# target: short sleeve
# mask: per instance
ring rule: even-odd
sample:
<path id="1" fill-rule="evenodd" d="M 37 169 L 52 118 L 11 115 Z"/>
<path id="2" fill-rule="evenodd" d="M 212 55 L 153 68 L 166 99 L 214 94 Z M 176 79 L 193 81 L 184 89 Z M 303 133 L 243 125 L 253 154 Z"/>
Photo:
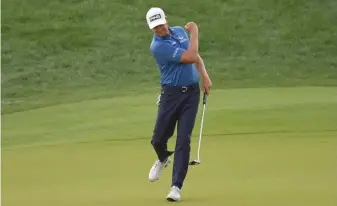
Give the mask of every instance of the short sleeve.
<path id="1" fill-rule="evenodd" d="M 183 33 L 184 33 L 187 38 L 189 38 L 189 36 L 185 29 L 183 27 L 179 27 Z"/>
<path id="2" fill-rule="evenodd" d="M 154 56 L 158 59 L 162 61 L 169 62 L 180 62 L 181 57 L 185 50 L 182 48 L 177 47 L 165 42 L 166 43 L 162 43 L 153 48 L 152 52 Z"/>

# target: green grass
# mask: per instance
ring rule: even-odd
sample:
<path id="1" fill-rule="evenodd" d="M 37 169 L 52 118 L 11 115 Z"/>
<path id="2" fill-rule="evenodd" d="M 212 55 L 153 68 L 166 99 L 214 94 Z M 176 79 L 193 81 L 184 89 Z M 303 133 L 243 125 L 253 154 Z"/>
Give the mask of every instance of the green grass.
<path id="1" fill-rule="evenodd" d="M 150 6 L 162 6 L 168 14 L 170 25 L 183 25 L 189 21 L 196 21 L 200 28 L 200 51 L 213 82 L 214 87 L 207 106 L 201 157 L 202 165 L 191 167 L 183 191 L 183 205 L 292 206 L 337 206 L 336 192 L 337 176 L 337 57 L 337 3 L 333 0 L 250 0 L 177 1 L 131 0 L 114 1 L 102 0 L 3 0 L 2 5 L 1 86 L 2 124 L 2 203 L 7 206 L 35 206 L 39 205 L 58 206 L 127 205 L 154 206 L 167 205 L 165 199 L 170 185 L 172 165 L 168 168 L 160 181 L 153 184 L 147 181 L 148 172 L 155 159 L 150 140 L 155 120 L 159 78 L 159 73 L 149 52 L 149 45 L 153 35 L 146 25 L 145 14 Z M 195 158 L 200 119 L 200 112 L 193 135 L 192 158 Z M 170 148 L 174 147 L 175 137 L 171 137 Z"/>
<path id="2" fill-rule="evenodd" d="M 149 6 L 161 6 L 166 10 L 171 25 L 183 25 L 190 21 L 198 22 L 200 29 L 200 50 L 213 81 L 215 89 L 245 87 L 286 86 L 326 86 L 337 85 L 337 26 L 335 22 L 337 15 L 337 5 L 334 0 L 317 1 L 291 0 L 274 1 L 264 0 L 245 1 L 241 0 L 215 1 L 175 1 L 161 2 L 150 0 L 127 0 L 119 1 L 97 0 L 48 1 L 30 0 L 4 0 L 2 15 L 2 97 L 3 113 L 12 112 L 69 102 L 80 101 L 88 99 L 117 96 L 130 91 L 140 92 L 141 88 L 150 88 L 157 87 L 159 74 L 149 51 L 149 46 L 152 35 L 146 24 L 145 15 Z"/>
<path id="3" fill-rule="evenodd" d="M 253 135 L 238 137 L 228 137 L 220 136 L 209 138 L 204 141 L 201 165 L 190 169 L 184 188 L 182 205 L 221 205 L 225 204 L 243 206 L 267 205 L 312 206 L 322 205 L 331 206 L 336 205 L 336 153 L 335 146 L 337 142 L 334 137 L 335 133 L 301 134 L 291 134 Z M 152 163 L 153 156 L 147 141 L 141 141 L 116 143 L 116 142 L 70 145 L 49 148 L 41 147 L 8 151 L 4 154 L 12 157 L 4 162 L 4 182 L 3 203 L 8 206 L 25 205 L 49 205 L 53 206 L 82 205 L 136 205 L 144 206 L 167 205 L 165 198 L 169 189 L 172 166 L 168 167 L 160 181 L 153 184 L 147 181 L 147 175 Z"/>
<path id="4" fill-rule="evenodd" d="M 206 110 L 203 140 L 201 154 L 202 165 L 190 168 L 183 192 L 183 205 L 218 205 L 261 206 L 265 205 L 314 206 L 319 205 L 332 206 L 337 203 L 336 195 L 337 171 L 336 163 L 337 157 L 337 88 L 299 87 L 294 88 L 244 89 L 222 90 L 215 91 L 209 98 Z M 150 139 L 156 111 L 156 94 L 144 94 L 138 96 L 103 99 L 67 104 L 4 115 L 3 134 L 3 203 L 8 206 L 27 205 L 48 205 L 52 206 L 81 205 L 166 205 L 165 197 L 170 185 L 172 165 L 168 168 L 160 181 L 153 184 L 147 181 L 147 175 L 155 156 L 150 144 Z M 200 120 L 200 113 L 193 137 L 191 159 L 196 158 L 196 149 Z M 175 137 L 172 137 L 169 147 L 174 148 Z"/>

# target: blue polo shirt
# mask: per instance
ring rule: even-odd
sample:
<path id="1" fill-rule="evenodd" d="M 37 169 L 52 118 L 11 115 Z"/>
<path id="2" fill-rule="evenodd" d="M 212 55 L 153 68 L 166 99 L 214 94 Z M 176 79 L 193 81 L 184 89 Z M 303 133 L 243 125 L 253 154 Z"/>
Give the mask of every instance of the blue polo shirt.
<path id="1" fill-rule="evenodd" d="M 150 50 L 156 62 L 160 72 L 160 81 L 161 85 L 184 86 L 190 85 L 199 82 L 199 74 L 194 64 L 188 64 L 180 63 L 180 59 L 184 51 L 188 49 L 189 45 L 189 38 L 187 34 L 183 28 L 179 26 L 169 27 L 171 35 L 166 36 L 162 37 L 154 35 L 150 46 Z"/>

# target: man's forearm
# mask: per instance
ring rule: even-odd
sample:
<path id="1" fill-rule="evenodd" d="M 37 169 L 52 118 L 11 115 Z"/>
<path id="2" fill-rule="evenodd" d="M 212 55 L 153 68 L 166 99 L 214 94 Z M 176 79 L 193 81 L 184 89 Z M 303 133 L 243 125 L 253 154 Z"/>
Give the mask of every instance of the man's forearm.
<path id="1" fill-rule="evenodd" d="M 212 83 L 207 72 L 203 61 L 199 54 L 198 56 L 195 65 L 202 78 L 202 83 L 204 92 L 208 95 L 210 94 L 210 88 L 212 87 Z"/>
<path id="2" fill-rule="evenodd" d="M 194 55 L 197 56 L 199 51 L 198 48 L 198 30 L 196 29 L 197 30 L 192 31 L 190 35 L 190 37 L 189 50 L 193 52 Z"/>
<path id="3" fill-rule="evenodd" d="M 204 63 L 201 57 L 200 56 L 199 54 L 197 58 L 198 58 L 198 59 L 196 64 L 195 64 L 198 71 L 202 77 L 203 79 L 208 78 L 209 78 L 207 71 L 206 71 Z"/>

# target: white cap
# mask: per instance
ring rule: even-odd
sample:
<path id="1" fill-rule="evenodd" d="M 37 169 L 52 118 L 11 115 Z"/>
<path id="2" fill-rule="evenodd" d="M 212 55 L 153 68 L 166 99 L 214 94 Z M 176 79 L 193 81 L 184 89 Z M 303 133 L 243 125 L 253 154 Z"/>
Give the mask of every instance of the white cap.
<path id="1" fill-rule="evenodd" d="M 149 9 L 146 15 L 147 25 L 148 23 L 149 28 L 152 29 L 157 26 L 160 25 L 164 24 L 168 21 L 166 21 L 166 17 L 164 11 L 160 8 L 154 7 L 150 9 Z"/>

